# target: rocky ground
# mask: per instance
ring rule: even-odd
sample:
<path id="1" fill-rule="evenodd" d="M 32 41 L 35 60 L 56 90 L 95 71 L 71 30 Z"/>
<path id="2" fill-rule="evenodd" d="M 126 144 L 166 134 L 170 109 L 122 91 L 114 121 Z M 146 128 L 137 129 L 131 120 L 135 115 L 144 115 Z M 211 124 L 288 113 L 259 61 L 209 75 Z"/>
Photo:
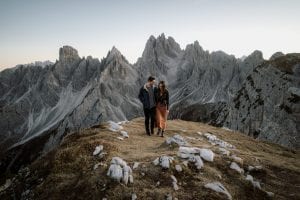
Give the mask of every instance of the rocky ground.
<path id="1" fill-rule="evenodd" d="M 0 199 L 194 199 L 300 199 L 299 191 L 300 187 L 300 168 L 299 151 L 291 150 L 278 145 L 256 140 L 241 133 L 196 122 L 190 122 L 179 120 L 168 120 L 168 127 L 164 138 L 154 135 L 148 136 L 144 133 L 143 118 L 137 118 L 131 121 L 119 124 L 109 123 L 82 130 L 66 137 L 58 148 L 37 160 L 28 166 L 21 168 L 17 174 L 7 174 L 0 178 Z M 115 172 L 113 166 L 121 166 L 121 180 L 117 181 L 112 178 Z M 128 184 L 125 178 L 125 170 L 130 168 L 127 175 L 132 175 L 133 181 L 129 179 Z M 123 159 L 122 164 L 118 163 L 112 166 L 111 161 L 117 158 Z"/>

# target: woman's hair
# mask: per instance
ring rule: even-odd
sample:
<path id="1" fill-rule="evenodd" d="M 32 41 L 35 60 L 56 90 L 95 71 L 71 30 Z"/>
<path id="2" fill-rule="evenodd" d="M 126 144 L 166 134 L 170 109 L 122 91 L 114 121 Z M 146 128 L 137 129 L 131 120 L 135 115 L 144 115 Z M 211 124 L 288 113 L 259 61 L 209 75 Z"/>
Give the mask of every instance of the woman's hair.
<path id="1" fill-rule="evenodd" d="M 162 92 L 165 92 L 166 88 L 165 81 L 160 81 L 158 85 L 160 90 L 160 85 L 162 85 Z"/>

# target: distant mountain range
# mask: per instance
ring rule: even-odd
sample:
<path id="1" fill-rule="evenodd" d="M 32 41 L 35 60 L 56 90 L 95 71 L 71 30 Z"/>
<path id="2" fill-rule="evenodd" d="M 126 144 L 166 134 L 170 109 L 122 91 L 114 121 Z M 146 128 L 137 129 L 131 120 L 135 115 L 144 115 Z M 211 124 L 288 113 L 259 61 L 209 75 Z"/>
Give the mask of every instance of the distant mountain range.
<path id="1" fill-rule="evenodd" d="M 142 55 L 135 64 L 130 64 L 122 54 L 114 46 L 108 53 L 106 57 L 101 60 L 91 57 L 81 58 L 76 50 L 69 46 L 63 46 L 59 51 L 59 60 L 54 63 L 27 65 L 19 65 L 14 68 L 4 70 L 0 72 L 0 155 L 2 167 L 14 166 L 15 162 L 34 158 L 22 157 L 25 153 L 28 146 L 35 145 L 35 156 L 40 155 L 56 147 L 67 133 L 92 126 L 108 120 L 118 121 L 129 120 L 139 116 L 143 116 L 142 106 L 137 97 L 139 88 L 145 83 L 148 76 L 153 74 L 158 80 L 163 80 L 167 82 L 171 97 L 170 119 L 179 118 L 187 120 L 206 122 L 218 126 L 225 126 L 231 129 L 238 130 L 259 139 L 267 140 L 291 148 L 299 149 L 300 117 L 300 54 L 284 54 L 277 52 L 268 60 L 264 60 L 261 52 L 257 50 L 243 59 L 239 59 L 220 51 L 210 53 L 202 48 L 197 41 L 183 49 L 179 45 L 171 36 L 167 38 L 162 34 L 156 38 L 152 35 L 148 40 Z"/>

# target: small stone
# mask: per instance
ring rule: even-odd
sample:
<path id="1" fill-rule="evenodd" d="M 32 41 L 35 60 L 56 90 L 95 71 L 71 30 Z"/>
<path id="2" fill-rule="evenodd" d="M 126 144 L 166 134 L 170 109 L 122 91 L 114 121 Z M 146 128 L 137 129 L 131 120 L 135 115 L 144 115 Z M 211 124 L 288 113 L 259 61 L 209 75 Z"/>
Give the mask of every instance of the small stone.
<path id="1" fill-rule="evenodd" d="M 176 165 L 175 168 L 177 172 L 181 172 L 182 170 L 182 169 L 181 165 Z"/>
<path id="2" fill-rule="evenodd" d="M 137 196 L 134 192 L 132 195 L 132 200 L 136 200 L 137 198 Z"/>

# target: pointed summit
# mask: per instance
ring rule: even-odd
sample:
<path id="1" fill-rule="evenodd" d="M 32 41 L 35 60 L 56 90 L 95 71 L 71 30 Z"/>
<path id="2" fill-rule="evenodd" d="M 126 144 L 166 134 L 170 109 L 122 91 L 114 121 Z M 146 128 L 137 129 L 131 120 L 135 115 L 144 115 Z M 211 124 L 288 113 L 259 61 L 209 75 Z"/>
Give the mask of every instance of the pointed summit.
<path id="1" fill-rule="evenodd" d="M 171 37 L 166 38 L 164 33 L 161 33 L 156 39 L 152 34 L 147 41 L 142 57 L 145 59 L 153 59 L 154 57 L 161 56 L 176 57 L 181 51 L 180 45 Z"/>
<path id="2" fill-rule="evenodd" d="M 112 48 L 108 53 L 106 58 L 107 62 L 111 62 L 113 60 L 126 60 L 124 61 L 128 62 L 126 59 L 121 53 L 114 45 Z"/>

